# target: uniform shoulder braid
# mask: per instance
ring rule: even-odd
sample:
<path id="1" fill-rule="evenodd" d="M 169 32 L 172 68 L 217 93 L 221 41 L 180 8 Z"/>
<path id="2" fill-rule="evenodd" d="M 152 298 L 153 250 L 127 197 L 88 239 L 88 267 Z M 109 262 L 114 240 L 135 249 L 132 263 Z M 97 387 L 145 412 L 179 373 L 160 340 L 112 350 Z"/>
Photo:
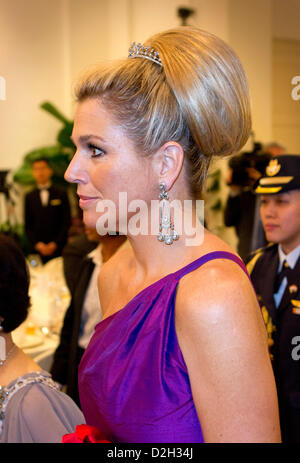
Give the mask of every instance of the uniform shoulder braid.
<path id="1" fill-rule="evenodd" d="M 268 252 L 270 252 L 276 248 L 277 250 L 277 243 L 268 243 L 266 246 L 259 248 L 251 253 L 248 258 L 246 264 L 247 269 L 249 274 L 252 272 L 256 263 L 261 256 Z"/>

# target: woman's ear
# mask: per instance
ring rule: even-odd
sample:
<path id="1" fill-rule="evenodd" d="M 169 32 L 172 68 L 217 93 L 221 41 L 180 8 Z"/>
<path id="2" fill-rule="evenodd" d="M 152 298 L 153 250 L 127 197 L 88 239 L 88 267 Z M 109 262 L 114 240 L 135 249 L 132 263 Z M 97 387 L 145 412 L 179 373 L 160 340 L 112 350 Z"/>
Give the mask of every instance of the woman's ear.
<path id="1" fill-rule="evenodd" d="M 167 190 L 170 190 L 178 177 L 183 167 L 184 157 L 184 151 L 181 145 L 174 141 L 167 142 L 160 148 L 159 153 L 160 154 L 157 159 L 158 165 L 159 183 L 164 182 Z"/>

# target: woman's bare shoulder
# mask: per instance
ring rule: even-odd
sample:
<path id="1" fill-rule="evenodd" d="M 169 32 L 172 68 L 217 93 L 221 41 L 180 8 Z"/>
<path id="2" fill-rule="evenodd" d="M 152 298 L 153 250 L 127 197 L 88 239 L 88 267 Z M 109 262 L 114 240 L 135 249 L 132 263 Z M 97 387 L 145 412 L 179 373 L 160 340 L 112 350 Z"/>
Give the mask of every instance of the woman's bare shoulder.
<path id="1" fill-rule="evenodd" d="M 185 321 L 193 323 L 195 316 L 199 321 L 199 323 L 208 321 L 212 318 L 214 320 L 222 318 L 235 317 L 242 313 L 252 311 L 256 317 L 259 312 L 256 296 L 248 276 L 242 268 L 235 262 L 228 259 L 216 259 L 206 263 L 204 265 L 183 277 L 180 282 L 176 303 L 176 307 L 178 318 L 184 317 Z"/>
<path id="2" fill-rule="evenodd" d="M 263 320 L 254 291 L 247 275 L 236 263 L 228 260 L 219 259 L 207 263 L 184 277 L 179 284 L 176 302 L 175 322 L 178 340 L 189 374 L 194 400 L 203 430 L 206 442 L 280 442 L 280 435 L 275 385 L 268 352 L 267 336 Z"/>

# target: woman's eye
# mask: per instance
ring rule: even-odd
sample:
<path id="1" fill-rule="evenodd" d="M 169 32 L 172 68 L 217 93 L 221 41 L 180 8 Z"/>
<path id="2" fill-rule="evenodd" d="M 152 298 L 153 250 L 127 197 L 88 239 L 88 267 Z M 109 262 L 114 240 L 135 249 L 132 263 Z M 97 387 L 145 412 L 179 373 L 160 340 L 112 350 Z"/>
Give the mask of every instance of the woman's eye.
<path id="1" fill-rule="evenodd" d="M 93 158 L 97 157 L 102 156 L 105 154 L 105 151 L 100 148 L 97 147 L 97 146 L 90 144 L 89 143 L 88 147 L 91 153 L 91 157 Z"/>
<path id="2" fill-rule="evenodd" d="M 289 202 L 287 200 L 281 199 L 277 199 L 277 204 L 286 204 Z"/>

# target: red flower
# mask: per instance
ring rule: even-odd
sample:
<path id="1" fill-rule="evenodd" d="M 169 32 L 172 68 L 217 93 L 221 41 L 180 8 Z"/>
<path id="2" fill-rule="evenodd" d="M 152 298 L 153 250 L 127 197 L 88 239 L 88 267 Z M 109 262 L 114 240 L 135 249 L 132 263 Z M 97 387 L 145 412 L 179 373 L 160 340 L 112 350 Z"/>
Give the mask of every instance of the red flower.
<path id="1" fill-rule="evenodd" d="M 74 433 L 69 434 L 65 434 L 62 439 L 62 443 L 111 443 L 111 441 L 108 441 L 104 435 L 100 430 L 95 427 L 82 424 L 84 425 L 77 425 Z"/>

